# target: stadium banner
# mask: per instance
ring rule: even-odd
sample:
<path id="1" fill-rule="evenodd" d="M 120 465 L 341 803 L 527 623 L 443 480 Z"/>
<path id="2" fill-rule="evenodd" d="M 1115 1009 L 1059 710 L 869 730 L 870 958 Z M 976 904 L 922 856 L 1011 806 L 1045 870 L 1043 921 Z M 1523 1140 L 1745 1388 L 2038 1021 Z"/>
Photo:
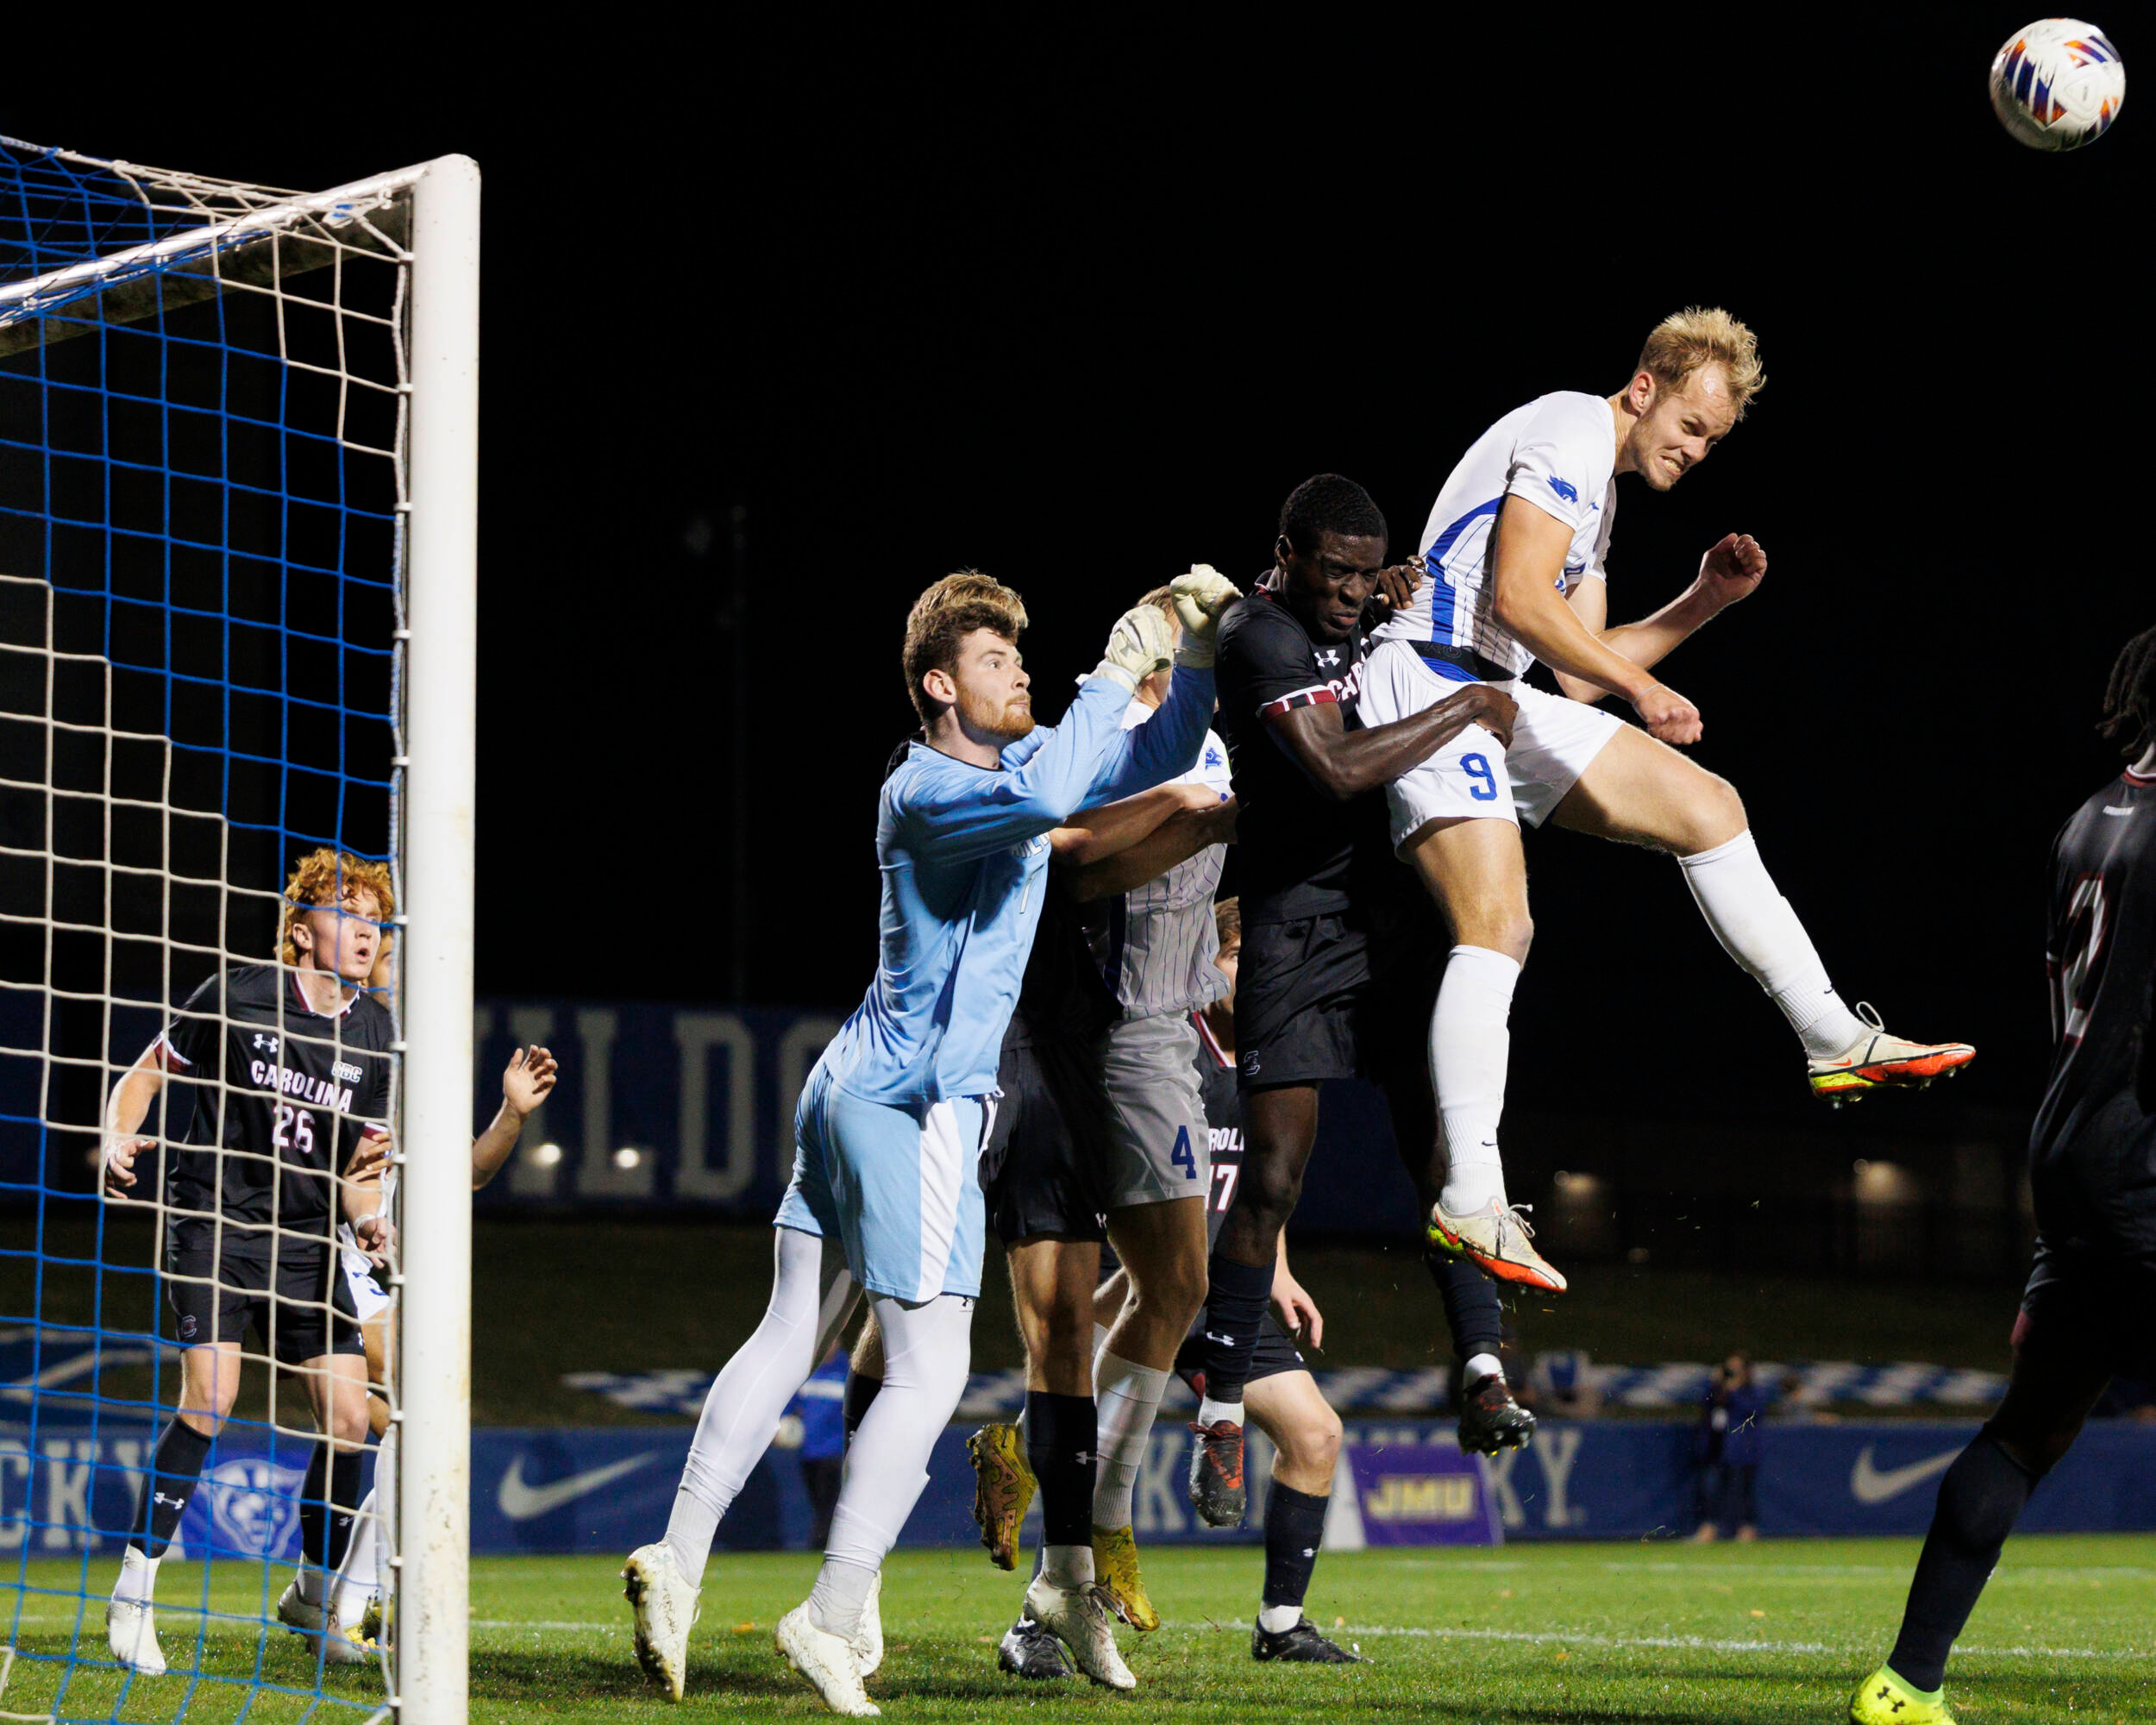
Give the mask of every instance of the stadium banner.
<path id="1" fill-rule="evenodd" d="M 1528 1448 L 1488 1458 L 1460 1457 L 1450 1425 L 1350 1421 L 1326 1535 L 1327 1548 L 1532 1540 L 1672 1539 L 1692 1532 L 1697 1480 L 1689 1422 L 1614 1421 L 1545 1423 Z M 666 1526 L 692 1429 L 673 1426 L 474 1430 L 473 1436 L 473 1550 L 482 1554 L 621 1552 L 654 1538 Z M 1767 1425 L 1758 1484 L 1759 1528 L 1765 1536 L 1920 1534 L 1927 1524 L 1941 1475 L 1977 1429 L 1972 1422 L 1892 1421 Z M 0 1552 L 28 1557 L 118 1552 L 132 1522 L 155 1427 L 108 1421 L 91 1426 L 0 1423 Z M 236 1425 L 221 1440 L 179 1531 L 185 1552 L 297 1559 L 296 1494 L 308 1457 L 303 1440 Z M 2156 1424 L 2095 1421 L 2033 1497 L 2019 1525 L 2021 1532 L 2156 1532 Z M 1252 1490 L 1250 1526 L 1224 1532 L 1199 1525 L 1185 1497 L 1189 1435 L 1180 1425 L 1156 1430 L 1133 1498 L 1140 1543 L 1237 1543 L 1259 1539 L 1265 1490 Z M 814 1516 L 796 1452 L 774 1447 L 754 1471 L 719 1530 L 722 1549 L 805 1549 Z M 977 1543 L 962 1425 L 938 1440 L 928 1486 L 903 1536 L 906 1546 L 965 1547 Z M 1271 1456 L 1253 1433 L 1250 1478 L 1266 1478 Z"/>
<path id="2" fill-rule="evenodd" d="M 746 1220 L 769 1220 L 792 1172 L 793 1109 L 808 1072 L 843 1019 L 841 1013 L 554 1000 L 490 1000 L 475 1008 L 475 1130 L 498 1106 L 500 1075 L 514 1047 L 536 1042 L 548 1045 L 560 1063 L 560 1080 L 544 1107 L 527 1122 L 515 1157 L 476 1200 L 483 1209 L 563 1204 L 700 1208 Z M 1324 1233 L 1412 1233 L 1417 1225 L 1414 1194 L 1392 1150 L 1385 1105 L 1374 1088 L 1357 1082 L 1328 1086 L 1317 1154 L 1328 1176 L 1305 1189 L 1297 1225 Z"/>

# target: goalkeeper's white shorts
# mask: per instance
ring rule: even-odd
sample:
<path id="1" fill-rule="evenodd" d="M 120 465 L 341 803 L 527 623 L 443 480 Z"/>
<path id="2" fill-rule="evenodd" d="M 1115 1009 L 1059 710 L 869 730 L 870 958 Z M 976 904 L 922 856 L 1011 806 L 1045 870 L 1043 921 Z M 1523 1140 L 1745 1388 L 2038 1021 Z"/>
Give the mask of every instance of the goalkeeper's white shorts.
<path id="1" fill-rule="evenodd" d="M 1509 749 L 1479 726 L 1471 726 L 1388 787 L 1391 839 L 1396 850 L 1432 819 L 1495 819 L 1539 825 L 1570 791 L 1622 723 L 1606 711 L 1515 681 L 1492 683 L 1517 702 L 1518 716 Z M 1474 681 L 1451 665 L 1426 662 L 1411 641 L 1382 642 L 1364 662 L 1357 712 L 1363 725 L 1373 727 L 1411 717 L 1458 693 Z"/>
<path id="2" fill-rule="evenodd" d="M 871 1103 L 840 1089 L 820 1059 L 804 1087 L 795 1117 L 796 1152 L 792 1181 L 776 1214 L 774 1225 L 841 1242 L 855 1280 L 869 1292 L 916 1303 L 946 1294 L 978 1297 L 982 1278 L 987 1218 L 977 1165 L 993 1112 L 993 1098 L 965 1098 L 909 1107 Z"/>

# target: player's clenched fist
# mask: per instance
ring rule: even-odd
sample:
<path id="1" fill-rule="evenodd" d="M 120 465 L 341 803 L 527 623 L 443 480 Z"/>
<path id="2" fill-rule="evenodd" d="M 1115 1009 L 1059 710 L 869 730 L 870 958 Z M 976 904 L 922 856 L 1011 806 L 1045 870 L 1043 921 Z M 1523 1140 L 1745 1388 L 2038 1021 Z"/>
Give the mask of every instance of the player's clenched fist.
<path id="1" fill-rule="evenodd" d="M 1702 724 L 1697 708 L 1676 692 L 1658 682 L 1633 703 L 1648 732 L 1664 743 L 1683 745 L 1698 742 L 1702 733 Z"/>
<path id="2" fill-rule="evenodd" d="M 1470 686 L 1438 704 L 1446 712 L 1465 712 L 1470 722 L 1491 734 L 1501 744 L 1509 748 L 1517 716 L 1517 703 L 1508 695 L 1491 685 L 1477 683 Z"/>
<path id="3" fill-rule="evenodd" d="M 138 1182 L 134 1165 L 139 1155 L 155 1147 L 155 1138 L 132 1137 L 111 1139 L 103 1148 L 101 1157 L 103 1190 L 108 1198 L 125 1200 L 129 1191 Z"/>
<path id="4" fill-rule="evenodd" d="M 1214 663 L 1216 630 L 1219 617 L 1229 603 L 1240 596 L 1238 588 L 1211 567 L 1199 563 L 1171 583 L 1170 591 L 1182 636 L 1174 660 L 1177 665 L 1192 668 L 1207 668 Z"/>
<path id="5" fill-rule="evenodd" d="M 1174 626 L 1164 613 L 1155 605 L 1141 604 L 1123 614 L 1112 630 L 1102 660 L 1094 674 L 1111 678 L 1134 693 L 1145 677 L 1174 663 Z"/>

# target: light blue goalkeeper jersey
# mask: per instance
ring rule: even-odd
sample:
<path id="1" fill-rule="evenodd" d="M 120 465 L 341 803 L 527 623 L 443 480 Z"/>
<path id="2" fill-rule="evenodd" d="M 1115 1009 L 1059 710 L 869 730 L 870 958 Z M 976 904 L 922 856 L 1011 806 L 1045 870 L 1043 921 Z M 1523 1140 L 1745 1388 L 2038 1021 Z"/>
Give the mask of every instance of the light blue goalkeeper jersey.
<path id="1" fill-rule="evenodd" d="M 885 1105 L 924 1104 L 994 1092 L 1000 1051 L 1037 925 L 1050 850 L 1046 835 L 1076 812 L 1125 798 L 1180 775 L 1195 762 L 1215 704 L 1212 670 L 1176 669 L 1168 700 L 1149 722 L 1126 731 L 1121 723 L 1129 692 L 1110 678 L 1087 678 L 1060 724 L 1037 730 L 1003 751 L 1000 771 L 971 766 L 917 742 L 882 787 L 876 842 L 882 881 L 879 966 L 868 995 L 822 1057 L 833 1081 L 849 1094 Z"/>

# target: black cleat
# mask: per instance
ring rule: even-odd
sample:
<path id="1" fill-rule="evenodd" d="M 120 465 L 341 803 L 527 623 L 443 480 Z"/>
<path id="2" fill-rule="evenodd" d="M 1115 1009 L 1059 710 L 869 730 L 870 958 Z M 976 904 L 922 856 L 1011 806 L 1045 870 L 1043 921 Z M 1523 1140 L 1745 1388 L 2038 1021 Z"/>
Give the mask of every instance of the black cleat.
<path id="1" fill-rule="evenodd" d="M 1244 1435 L 1241 1425 L 1224 1420 L 1209 1426 L 1193 1421 L 1189 1427 L 1195 1435 L 1189 1478 L 1189 1500 L 1206 1525 L 1216 1527 L 1234 1527 L 1242 1522 L 1246 1504 L 1244 1473 Z"/>
<path id="2" fill-rule="evenodd" d="M 1525 1447 L 1537 1427 L 1533 1414 L 1515 1402 L 1502 1376 L 1492 1375 L 1480 1379 L 1472 1388 L 1464 1388 L 1456 1372 L 1456 1400 L 1460 1409 L 1458 1440 L 1462 1452 L 1494 1455 L 1504 1447 Z"/>
<path id="3" fill-rule="evenodd" d="M 1071 1677 L 1072 1672 L 1054 1634 L 1028 1617 L 1020 1617 L 1002 1637 L 997 1651 L 998 1668 L 1028 1680 L 1048 1681 Z"/>
<path id="4" fill-rule="evenodd" d="M 1275 1634 L 1254 1624 L 1251 1648 L 1252 1656 L 1256 1660 L 1320 1663 L 1372 1663 L 1366 1656 L 1343 1648 L 1320 1634 L 1307 1617 L 1286 1631 Z"/>

